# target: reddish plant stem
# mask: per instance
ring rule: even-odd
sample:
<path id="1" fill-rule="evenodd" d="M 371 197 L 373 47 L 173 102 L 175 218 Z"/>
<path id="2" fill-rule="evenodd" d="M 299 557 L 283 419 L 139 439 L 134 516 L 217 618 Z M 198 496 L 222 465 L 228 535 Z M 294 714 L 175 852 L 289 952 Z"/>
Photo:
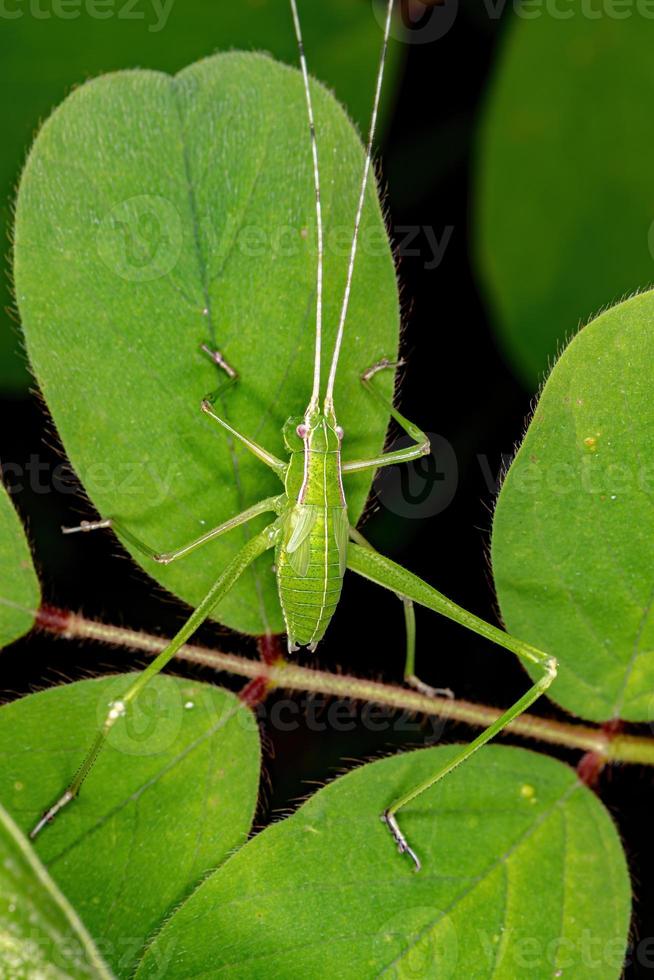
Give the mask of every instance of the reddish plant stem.
<path id="1" fill-rule="evenodd" d="M 250 679 L 240 696 L 247 703 L 257 703 L 273 688 L 310 692 L 388 706 L 396 709 L 463 722 L 473 727 L 486 727 L 500 716 L 500 709 L 461 700 L 427 696 L 411 689 L 350 676 L 301 667 L 284 660 L 280 653 L 278 637 L 266 637 L 259 640 L 260 661 L 189 644 L 181 648 L 177 655 L 181 659 Z M 508 725 L 506 731 L 521 737 L 582 750 L 594 766 L 608 762 L 626 762 L 654 766 L 654 739 L 623 733 L 612 724 L 597 726 L 567 723 L 539 717 L 527 713 Z M 36 616 L 36 626 L 42 630 L 69 639 L 85 639 L 140 651 L 152 656 L 158 654 L 167 644 L 167 639 L 86 619 L 80 615 L 45 605 Z"/>

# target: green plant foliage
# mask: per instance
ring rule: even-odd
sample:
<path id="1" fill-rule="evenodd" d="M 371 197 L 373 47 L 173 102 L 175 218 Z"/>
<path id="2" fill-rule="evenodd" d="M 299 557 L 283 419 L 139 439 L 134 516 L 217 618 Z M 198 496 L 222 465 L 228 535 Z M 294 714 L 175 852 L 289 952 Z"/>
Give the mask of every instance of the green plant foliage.
<path id="1" fill-rule="evenodd" d="M 654 573 L 650 550 L 654 532 L 654 476 L 651 459 L 654 418 L 651 393 L 651 368 L 654 358 L 654 292 L 649 292 L 614 307 L 587 326 L 570 344 L 549 378 L 525 438 L 503 484 L 494 519 L 492 553 L 494 575 L 503 618 L 509 631 L 560 658 L 560 675 L 550 690 L 553 698 L 566 709 L 584 718 L 601 721 L 617 718 L 639 721 L 652 721 L 654 678 L 654 619 L 652 612 Z"/>
<path id="2" fill-rule="evenodd" d="M 0 648 L 7 645 L 28 632 L 34 624 L 35 614 L 40 604 L 40 589 L 27 540 L 23 528 L 4 487 L 0 484 Z"/>
<path id="3" fill-rule="evenodd" d="M 565 20 L 541 10 L 533 17 L 516 18 L 501 51 L 481 132 L 478 170 L 476 221 L 479 266 L 494 308 L 496 327 L 507 356 L 526 385 L 535 389 L 556 354 L 577 327 L 606 306 L 651 283 L 654 276 L 654 212 L 651 182 L 652 136 L 651 118 L 654 84 L 650 55 L 650 22 L 635 9 L 623 17 L 585 17 L 578 6 L 571 6 Z"/>
<path id="4" fill-rule="evenodd" d="M 82 923 L 50 877 L 30 846 L 6 812 L 0 807 L 0 966 L 3 976 L 15 980 L 32 980 L 37 977 L 43 980 L 61 980 L 65 977 L 71 980 L 110 980 L 110 974 L 101 959 Z"/>
<path id="5" fill-rule="evenodd" d="M 260 758 L 257 724 L 247 708 L 226 691 L 193 682 L 160 676 L 143 692 L 126 717 L 115 724 L 109 746 L 103 750 L 78 799 L 37 839 L 38 851 L 48 870 L 81 916 L 110 965 L 126 977 L 147 938 L 197 882 L 246 839 L 253 818 L 258 789 Z M 126 675 L 66 685 L 24 698 L 0 709 L 0 799 L 24 831 L 29 830 L 74 774 L 110 701 L 125 690 Z"/>
<path id="6" fill-rule="evenodd" d="M 214 365 L 198 351 L 203 339 L 219 347 L 240 374 L 240 382 L 218 400 L 218 409 L 236 428 L 283 456 L 281 429 L 286 417 L 303 413 L 310 393 L 314 324 L 316 249 L 312 172 L 301 75 L 262 56 L 233 53 L 201 61 L 174 78 L 142 70 L 106 77 L 79 88 L 45 124 L 31 153 L 20 187 L 15 232 L 15 280 L 31 362 L 72 462 L 100 514 L 120 518 L 155 549 L 167 551 L 190 540 L 263 497 L 282 490 L 278 478 L 198 410 L 201 398 L 221 381 Z M 397 350 L 399 314 L 394 267 L 374 187 L 369 188 L 346 343 L 336 388 L 337 407 L 350 456 L 373 455 L 383 446 L 387 420 L 359 383 L 360 370 Z M 324 188 L 327 244 L 325 298 L 326 350 L 330 352 L 340 305 L 363 156 L 362 146 L 341 108 L 321 86 L 314 86 Z M 215 615 L 227 626 L 254 634 L 283 629 L 270 556 L 265 556 L 221 604 Z M 169 568 L 135 557 L 161 584 L 196 605 L 251 530 L 236 531 Z M 370 475 L 347 478 L 350 519 L 356 522 L 370 487 Z M 382 379 L 390 395 L 392 377 Z"/>
<path id="7" fill-rule="evenodd" d="M 409 860 L 400 858 L 378 815 L 398 793 L 424 778 L 457 749 L 451 746 L 415 752 L 362 767 L 321 790 L 294 815 L 261 833 L 204 883 L 170 919 L 147 952 L 136 975 L 139 980 L 156 977 L 164 958 L 174 976 L 286 977 L 353 978 L 380 976 L 514 980 L 515 976 L 552 977 L 560 969 L 577 980 L 619 978 L 629 922 L 629 885 L 624 855 L 610 818 L 595 796 L 561 763 L 524 750 L 495 747 L 486 749 L 402 812 L 403 826 L 423 860 L 423 870 L 416 875 Z"/>
<path id="8" fill-rule="evenodd" d="M 8 232 L 11 225 L 11 208 L 17 177 L 37 124 L 77 84 L 100 73 L 135 66 L 173 72 L 219 48 L 226 50 L 236 48 L 266 51 L 291 64 L 297 64 L 297 49 L 287 0 L 244 0 L 240 3 L 208 3 L 204 0 L 111 2 L 89 0 L 68 6 L 52 0 L 42 0 L 37 7 L 41 16 L 33 15 L 29 3 L 7 4 L 8 15 L 2 19 L 2 56 L 0 60 L 0 79 L 3 91 L 13 93 L 0 104 L 0 128 L 3 134 L 3 152 L 0 158 L 0 221 Z M 311 1 L 300 4 L 308 60 L 313 74 L 332 86 L 362 130 L 368 125 L 373 84 L 362 84 L 362 78 L 371 79 L 380 44 L 380 28 L 368 5 L 338 0 Z M 8 284 L 2 283 L 0 301 L 0 389 L 24 389 L 28 381 L 15 324 L 1 311 L 11 303 Z M 392 91 L 400 69 L 404 45 L 391 43 L 387 65 L 388 91 Z M 383 110 L 391 105 L 387 96 Z"/>

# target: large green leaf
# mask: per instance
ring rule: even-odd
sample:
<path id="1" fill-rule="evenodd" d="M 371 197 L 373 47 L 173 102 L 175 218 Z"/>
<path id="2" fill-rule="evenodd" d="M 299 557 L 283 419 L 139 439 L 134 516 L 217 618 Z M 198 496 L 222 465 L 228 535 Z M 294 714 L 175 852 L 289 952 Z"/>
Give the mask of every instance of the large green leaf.
<path id="1" fill-rule="evenodd" d="M 6 812 L 0 806 L 0 968 L 4 977 L 14 980 L 80 980 L 110 980 L 110 975 L 79 918 L 49 876 L 30 846 Z"/>
<path id="2" fill-rule="evenodd" d="M 119 721 L 79 796 L 37 839 L 37 849 L 50 873 L 74 905 L 108 961 L 121 976 L 126 975 L 148 936 L 201 878 L 247 838 L 256 805 L 260 760 L 256 720 L 231 693 L 207 685 L 161 676 L 144 690 L 126 718 Z M 126 675 L 61 686 L 23 699 L 0 709 L 0 800 L 26 832 L 62 792 L 80 764 L 109 702 L 125 689 Z"/>
<path id="3" fill-rule="evenodd" d="M 618 717 L 639 722 L 652 719 L 654 680 L 654 566 L 651 559 L 654 536 L 654 474 L 651 461 L 654 426 L 652 394 L 654 355 L 654 292 L 648 292 L 613 308 L 588 325 L 570 344 L 549 378 L 524 441 L 508 473 L 498 501 L 494 520 L 492 550 L 493 569 L 502 615 L 509 631 L 560 658 L 560 674 L 549 692 L 558 703 L 581 717 L 602 721 Z"/>
<path id="4" fill-rule="evenodd" d="M 314 197 L 306 116 L 300 74 L 263 56 L 232 53 L 194 64 L 175 78 L 142 70 L 101 78 L 78 89 L 46 123 L 30 155 L 19 191 L 15 238 L 15 280 L 30 358 L 70 458 L 100 513 L 120 518 L 158 551 L 180 545 L 281 487 L 275 476 L 199 411 L 200 399 L 219 382 L 215 367 L 198 350 L 203 338 L 219 346 L 242 378 L 218 405 L 237 428 L 282 455 L 281 427 L 287 416 L 302 413 L 309 396 L 315 297 Z M 361 369 L 397 348 L 398 302 L 394 268 L 374 187 L 369 189 L 345 350 L 335 393 L 349 455 L 378 452 L 383 443 L 387 419 L 358 383 Z M 325 307 L 328 351 L 338 315 L 364 151 L 342 109 L 322 87 L 314 86 L 327 228 Z M 231 627 L 255 634 L 283 628 L 270 557 L 266 555 L 220 605 L 216 617 Z M 190 603 L 197 603 L 227 561 L 242 544 L 248 530 L 235 532 L 168 569 L 138 559 L 160 582 Z M 351 520 L 360 514 L 371 480 L 366 475 L 347 481 Z M 383 379 L 390 394 L 392 377 Z"/>
<path id="5" fill-rule="evenodd" d="M 365 766 L 325 787 L 288 819 L 266 830 L 230 859 L 173 915 L 148 951 L 137 973 L 139 980 L 157 977 L 157 961 L 166 952 L 173 976 L 290 977 L 342 978 L 408 977 L 512 980 L 516 977 L 549 978 L 565 973 L 577 980 L 619 978 L 629 923 L 629 884 L 624 854 L 609 816 L 594 795 L 562 763 L 522 750 L 491 746 L 402 811 L 403 826 L 424 862 L 418 875 L 408 860 L 399 856 L 378 815 L 400 793 L 425 777 L 458 749 L 449 747 L 416 752 Z"/>
<path id="6" fill-rule="evenodd" d="M 654 153 L 651 107 L 654 100 L 654 74 L 651 69 L 651 21 L 639 16 L 640 8 L 622 12 L 620 16 L 585 17 L 578 5 L 571 5 L 560 18 L 543 8 L 515 19 L 500 55 L 482 128 L 478 169 L 476 222 L 480 268 L 494 308 L 497 328 L 506 354 L 526 384 L 534 389 L 566 339 L 600 309 L 651 283 L 654 276 L 654 192 L 651 176 Z"/>
<path id="7" fill-rule="evenodd" d="M 297 51 L 288 0 L 248 0 L 242 3 L 210 3 L 200 0 L 157 4 L 144 0 L 106 4 L 57 5 L 46 0 L 38 7 L 39 17 L 25 3 L 8 4 L 0 35 L 0 81 L 7 96 L 0 102 L 0 129 L 3 135 L 3 151 L 0 157 L 0 221 L 8 234 L 11 223 L 11 204 L 17 177 L 36 126 L 75 85 L 101 72 L 136 66 L 173 72 L 218 48 L 264 50 L 289 63 L 297 64 Z M 300 5 L 308 60 L 312 72 L 334 89 L 362 130 L 367 124 L 371 105 L 374 71 L 381 38 L 378 20 L 371 16 L 369 5 L 348 0 L 324 0 L 320 3 L 305 2 Z M 0 284 L 0 388 L 18 388 L 28 383 L 15 325 L 3 311 L 11 302 L 7 282 Z M 387 63 L 388 91 L 392 91 L 406 46 L 391 42 Z M 382 108 L 390 106 L 388 97 Z"/>
<path id="8" fill-rule="evenodd" d="M 0 482 L 0 649 L 26 633 L 32 628 L 37 610 L 40 604 L 40 587 L 34 568 L 28 543 L 21 523 L 14 509 L 4 486 Z"/>

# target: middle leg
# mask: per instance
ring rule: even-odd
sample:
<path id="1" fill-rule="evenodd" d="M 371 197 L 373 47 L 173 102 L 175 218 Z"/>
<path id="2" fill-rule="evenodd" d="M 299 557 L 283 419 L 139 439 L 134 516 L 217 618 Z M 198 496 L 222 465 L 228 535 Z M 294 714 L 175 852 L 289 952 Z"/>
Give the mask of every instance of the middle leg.
<path id="1" fill-rule="evenodd" d="M 395 594 L 402 604 L 405 622 L 406 648 L 404 671 L 404 682 L 428 697 L 441 697 L 454 698 L 454 693 L 448 688 L 435 688 L 421 680 L 416 674 L 415 664 L 416 648 L 416 631 L 415 610 L 413 601 L 397 591 Z M 375 550 L 365 537 L 355 528 L 351 527 L 349 533 L 350 539 L 356 543 L 373 551 Z"/>

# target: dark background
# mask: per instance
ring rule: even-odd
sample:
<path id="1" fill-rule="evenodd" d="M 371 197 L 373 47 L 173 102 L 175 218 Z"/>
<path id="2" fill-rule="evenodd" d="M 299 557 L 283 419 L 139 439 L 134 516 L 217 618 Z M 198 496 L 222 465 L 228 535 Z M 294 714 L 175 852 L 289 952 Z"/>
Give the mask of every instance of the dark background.
<path id="1" fill-rule="evenodd" d="M 435 480 L 414 473 L 411 489 L 425 492 L 428 509 L 440 511 L 419 519 L 397 515 L 398 506 L 373 503 L 364 531 L 375 545 L 484 618 L 497 621 L 488 555 L 494 493 L 493 481 L 521 435 L 533 395 L 518 384 L 496 346 L 488 312 L 471 259 L 472 181 L 476 126 L 509 14 L 494 20 L 468 5 L 439 44 L 410 45 L 392 116 L 379 149 L 392 227 L 431 225 L 439 238 L 448 225 L 453 230 L 442 263 L 435 269 L 424 268 L 431 256 L 422 238 L 410 246 L 422 254 L 401 256 L 399 270 L 404 302 L 404 353 L 408 362 L 398 399 L 403 412 L 427 431 L 442 436 L 454 450 L 456 472 L 449 454 L 436 451 Z M 58 526 L 79 521 L 80 496 L 18 489 L 10 463 L 27 464 L 34 453 L 50 468 L 63 460 L 55 432 L 37 396 L 1 398 L 0 454 L 7 484 L 33 541 L 46 601 L 107 621 L 171 635 L 186 616 L 182 605 L 164 596 L 122 553 L 110 535 L 62 539 Z M 426 740 L 434 726 L 403 720 L 380 735 L 365 730 L 358 720 L 353 732 L 314 731 L 325 717 L 325 707 L 304 705 L 296 731 L 284 734 L 263 723 L 267 773 L 258 818 L 260 826 L 353 760 L 360 760 Z M 403 662 L 403 610 L 366 583 L 347 577 L 341 606 L 315 659 L 302 654 L 302 662 L 400 682 Z M 418 671 L 429 684 L 451 687 L 458 697 L 504 707 L 525 690 L 526 676 L 511 656 L 444 620 L 434 629 L 431 613 L 418 611 Z M 635 945 L 654 935 L 650 817 L 653 795 L 651 771 L 631 767 L 603 772 L 598 789 L 621 829 L 635 882 L 636 912 L 632 934 Z M 65 680 L 136 667 L 143 661 L 130 653 L 54 640 L 35 633 L 2 654 L 2 684 L 9 698 Z M 204 630 L 200 639 L 229 650 L 255 654 L 254 643 L 211 628 Z M 441 736 L 447 741 L 470 738 L 470 730 L 448 722 Z M 629 978 L 651 974 L 642 943 L 639 963 L 627 969 Z M 535 706 L 535 713 L 555 716 L 557 710 L 544 699 Z M 211 680 L 209 673 L 175 664 L 175 670 Z M 579 754 L 555 750 L 557 755 L 575 766 Z M 220 680 L 237 691 L 242 682 L 224 677 Z M 397 246 L 405 235 L 396 231 Z"/>

